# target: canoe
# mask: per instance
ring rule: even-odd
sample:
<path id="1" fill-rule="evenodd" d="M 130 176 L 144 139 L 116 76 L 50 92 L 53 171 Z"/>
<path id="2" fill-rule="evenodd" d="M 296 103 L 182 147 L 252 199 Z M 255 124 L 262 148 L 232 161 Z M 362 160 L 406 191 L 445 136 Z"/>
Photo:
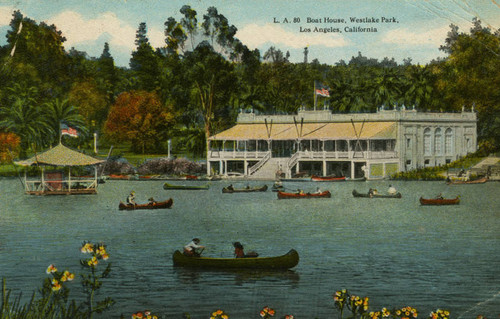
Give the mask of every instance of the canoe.
<path id="1" fill-rule="evenodd" d="M 283 269 L 283 270 L 295 267 L 299 261 L 299 255 L 293 248 L 286 254 L 281 256 L 271 257 L 263 257 L 231 258 L 194 257 L 186 256 L 178 250 L 175 251 L 173 255 L 173 262 L 174 266 L 208 268 L 235 269 L 267 269 L 272 270 Z"/>
<path id="2" fill-rule="evenodd" d="M 164 183 L 163 188 L 167 190 L 207 190 L 209 189 L 209 185 L 208 184 L 202 185 L 175 185 L 167 183 Z"/>
<path id="3" fill-rule="evenodd" d="M 473 180 L 467 180 L 469 181 L 461 180 L 452 180 L 447 182 L 448 185 L 466 184 L 479 184 L 484 183 L 488 181 L 488 178 L 486 177 L 484 177 L 479 179 Z"/>
<path id="4" fill-rule="evenodd" d="M 354 197 L 372 198 L 400 198 L 402 197 L 401 193 L 391 194 L 372 194 L 372 196 L 370 197 L 371 196 L 367 193 L 359 193 L 355 190 L 353 190 L 352 193 Z"/>
<path id="5" fill-rule="evenodd" d="M 456 198 L 452 199 L 425 199 L 421 197 L 420 200 L 420 204 L 423 205 L 458 205 L 460 201 L 460 200 L 458 196 Z"/>
<path id="6" fill-rule="evenodd" d="M 173 199 L 171 198 L 169 199 L 161 202 L 157 202 L 153 204 L 148 203 L 146 204 L 138 204 L 134 205 L 130 204 L 126 204 L 122 202 L 120 202 L 119 206 L 119 210 L 128 210 L 149 209 L 166 209 L 171 207 L 173 203 Z"/>
<path id="7" fill-rule="evenodd" d="M 284 199 L 305 198 L 330 198 L 332 194 L 328 191 L 324 191 L 320 193 L 305 193 L 301 194 L 297 193 L 289 193 L 278 191 L 278 199 Z"/>
<path id="8" fill-rule="evenodd" d="M 267 191 L 268 188 L 267 185 L 265 185 L 261 187 L 251 187 L 239 189 L 235 188 L 224 187 L 222 190 L 222 193 L 230 193 L 249 192 L 263 192 Z"/>
<path id="9" fill-rule="evenodd" d="M 346 179 L 346 177 L 344 176 L 329 176 L 321 177 L 323 176 L 312 175 L 311 178 L 312 181 L 345 181 Z"/>

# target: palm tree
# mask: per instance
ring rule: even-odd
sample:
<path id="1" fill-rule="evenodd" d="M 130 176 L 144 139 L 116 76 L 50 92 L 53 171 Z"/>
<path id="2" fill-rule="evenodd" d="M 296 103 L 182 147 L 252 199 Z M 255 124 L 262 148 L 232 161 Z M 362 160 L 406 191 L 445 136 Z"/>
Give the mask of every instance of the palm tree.
<path id="1" fill-rule="evenodd" d="M 401 96 L 401 88 L 402 84 L 400 79 L 396 73 L 395 68 L 390 68 L 388 69 L 383 69 L 381 76 L 377 77 L 374 82 L 373 90 L 373 94 L 375 101 L 375 105 L 393 105 L 400 100 Z"/>
<path id="2" fill-rule="evenodd" d="M 410 106 L 414 105 L 424 107 L 428 106 L 429 101 L 430 101 L 433 89 L 431 82 L 431 77 L 430 73 L 426 67 L 415 66 L 411 66 L 408 70 L 408 82 L 406 87 L 405 98 L 405 102 Z"/>
<path id="3" fill-rule="evenodd" d="M 69 103 L 67 99 L 61 101 L 57 97 L 49 102 L 45 103 L 43 113 L 45 117 L 47 122 L 51 129 L 50 139 L 50 143 L 59 142 L 60 127 L 61 121 L 68 125 L 76 129 L 81 133 L 87 133 L 84 123 L 83 117 L 79 114 L 77 109 Z"/>
<path id="4" fill-rule="evenodd" d="M 36 105 L 38 90 L 34 87 L 25 88 L 16 83 L 13 87 L 7 88 L 9 94 L 7 100 L 8 105 L 0 107 L 0 127 L 5 129 L 6 131 L 14 133 L 21 138 L 21 157 L 25 157 L 29 148 L 36 150 L 36 147 L 44 144 L 44 137 L 50 133 L 50 128 L 43 115 L 42 109 Z"/>

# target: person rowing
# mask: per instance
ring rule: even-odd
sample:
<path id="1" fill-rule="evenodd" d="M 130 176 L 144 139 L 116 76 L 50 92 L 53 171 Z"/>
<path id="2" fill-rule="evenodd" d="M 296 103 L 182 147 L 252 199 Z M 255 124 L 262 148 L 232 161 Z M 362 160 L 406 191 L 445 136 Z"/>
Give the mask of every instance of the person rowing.
<path id="1" fill-rule="evenodd" d="M 193 238 L 192 241 L 183 247 L 183 251 L 184 255 L 192 257 L 200 257 L 202 252 L 205 248 L 205 246 L 199 245 L 201 239 L 197 238 Z"/>
<path id="2" fill-rule="evenodd" d="M 133 205 L 135 207 L 137 205 L 135 201 L 135 193 L 136 192 L 132 191 L 131 192 L 128 196 L 126 200 L 126 201 L 128 205 Z"/>

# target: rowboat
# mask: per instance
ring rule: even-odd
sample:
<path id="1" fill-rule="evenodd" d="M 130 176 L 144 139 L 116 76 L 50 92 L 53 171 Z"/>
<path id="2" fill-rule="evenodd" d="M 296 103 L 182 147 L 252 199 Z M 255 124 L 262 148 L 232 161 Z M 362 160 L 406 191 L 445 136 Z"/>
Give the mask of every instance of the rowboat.
<path id="1" fill-rule="evenodd" d="M 209 189 L 209 185 L 208 184 L 202 185 L 175 185 L 167 183 L 164 183 L 163 187 L 164 189 L 173 190 L 207 190 Z"/>
<path id="2" fill-rule="evenodd" d="M 312 181 L 333 181 L 331 182 L 340 181 L 345 181 L 346 179 L 346 177 L 344 176 L 327 176 L 321 177 L 323 176 L 312 175 L 311 178 Z"/>
<path id="3" fill-rule="evenodd" d="M 293 248 L 286 254 L 281 256 L 271 257 L 258 257 L 236 258 L 222 258 L 200 257 L 195 257 L 187 256 L 177 250 L 173 253 L 173 262 L 174 266 L 208 268 L 237 269 L 265 269 L 274 270 L 281 269 L 283 270 L 295 267 L 299 261 L 299 255 Z"/>
<path id="4" fill-rule="evenodd" d="M 425 199 L 421 197 L 420 200 L 420 204 L 423 205 L 458 205 L 460 201 L 460 199 L 458 195 L 456 198 L 452 199 L 442 199 L 438 198 L 434 199 Z"/>
<path id="5" fill-rule="evenodd" d="M 324 191 L 320 193 L 301 193 L 303 194 L 297 193 L 290 193 L 278 191 L 278 199 L 283 199 L 304 198 L 330 198 L 332 194 L 328 191 Z"/>
<path id="6" fill-rule="evenodd" d="M 447 181 L 448 186 L 449 185 L 466 184 L 479 184 L 484 183 L 488 181 L 488 179 L 487 177 L 483 177 L 475 180 L 467 180 L 469 181 L 461 180 L 451 180 Z"/>
<path id="7" fill-rule="evenodd" d="M 173 199 L 171 198 L 165 201 L 152 203 L 142 204 L 135 204 L 137 205 L 130 204 L 126 204 L 122 202 L 120 202 L 119 206 L 119 210 L 128 210 L 149 209 L 166 209 L 171 207 L 173 203 Z"/>
<path id="8" fill-rule="evenodd" d="M 230 193 L 249 192 L 263 192 L 267 191 L 268 188 L 267 185 L 265 185 L 261 187 L 248 187 L 240 189 L 234 188 L 231 186 L 225 187 L 222 189 L 222 193 Z"/>
<path id="9" fill-rule="evenodd" d="M 391 194 L 371 194 L 371 195 L 367 193 L 359 193 L 355 190 L 353 190 L 352 193 L 354 197 L 373 198 L 400 198 L 402 197 L 401 193 Z"/>

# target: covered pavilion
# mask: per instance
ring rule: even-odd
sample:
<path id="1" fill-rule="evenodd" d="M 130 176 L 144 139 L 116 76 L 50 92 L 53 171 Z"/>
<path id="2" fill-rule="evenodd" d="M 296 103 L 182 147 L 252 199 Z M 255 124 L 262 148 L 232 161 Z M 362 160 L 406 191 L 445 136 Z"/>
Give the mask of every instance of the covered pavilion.
<path id="1" fill-rule="evenodd" d="M 15 162 L 15 164 L 26 167 L 35 166 L 40 166 L 41 174 L 39 179 L 28 179 L 25 170 L 24 184 L 26 194 L 35 195 L 61 195 L 84 194 L 96 194 L 98 184 L 97 165 L 105 162 L 105 160 L 95 158 L 69 148 L 60 143 L 56 146 L 25 160 Z M 94 177 L 77 178 L 71 176 L 71 167 L 81 167 L 84 166 L 94 166 Z M 68 167 L 68 173 L 65 177 L 62 171 L 52 172 L 45 172 L 46 166 L 57 167 Z"/>

